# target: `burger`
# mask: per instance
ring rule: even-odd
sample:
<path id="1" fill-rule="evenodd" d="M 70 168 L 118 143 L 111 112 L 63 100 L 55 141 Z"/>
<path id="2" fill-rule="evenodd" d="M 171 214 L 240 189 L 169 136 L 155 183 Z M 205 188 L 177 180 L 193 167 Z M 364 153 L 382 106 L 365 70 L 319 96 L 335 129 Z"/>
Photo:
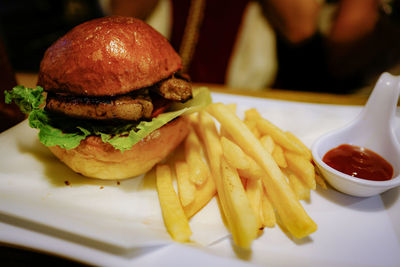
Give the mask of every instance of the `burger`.
<path id="1" fill-rule="evenodd" d="M 75 27 L 48 48 L 40 64 L 37 87 L 33 89 L 18 85 L 6 94 L 6 103 L 14 102 L 18 104 L 23 112 L 27 112 L 30 126 L 39 129 L 39 140 L 49 148 L 51 152 L 74 171 L 88 177 L 104 179 L 122 179 L 137 176 L 148 171 L 156 164 L 161 161 L 181 143 L 189 131 L 188 122 L 185 115 L 198 110 L 210 102 L 210 96 L 206 88 L 193 90 L 190 82 L 184 74 L 180 73 L 182 64 L 179 56 L 165 38 L 154 29 L 143 21 L 130 17 L 111 16 L 88 21 Z"/>

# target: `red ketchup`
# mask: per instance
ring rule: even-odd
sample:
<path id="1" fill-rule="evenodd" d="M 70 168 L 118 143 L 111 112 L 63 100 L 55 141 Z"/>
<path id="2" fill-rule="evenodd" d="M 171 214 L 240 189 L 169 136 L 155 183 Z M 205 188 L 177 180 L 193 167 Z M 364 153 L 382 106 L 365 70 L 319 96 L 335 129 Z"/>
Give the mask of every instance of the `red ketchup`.
<path id="1" fill-rule="evenodd" d="M 345 144 L 343 144 L 327 152 L 322 159 L 327 165 L 341 172 L 358 178 L 376 181 L 381 181 L 390 180 L 393 175 L 393 167 L 386 160 L 376 153 L 368 149 L 356 146 Z"/>

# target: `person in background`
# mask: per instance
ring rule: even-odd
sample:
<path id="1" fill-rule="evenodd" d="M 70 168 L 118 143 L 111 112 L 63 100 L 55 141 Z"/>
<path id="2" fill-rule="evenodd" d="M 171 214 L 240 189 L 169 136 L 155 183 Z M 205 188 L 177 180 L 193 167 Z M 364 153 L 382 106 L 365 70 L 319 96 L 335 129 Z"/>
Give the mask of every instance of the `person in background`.
<path id="1" fill-rule="evenodd" d="M 374 83 L 380 73 L 390 69 L 396 74 L 396 70 L 392 70 L 400 63 L 400 50 L 396 49 L 400 43 L 400 28 L 393 18 L 398 18 L 399 1 L 363 0 L 262 0 L 258 1 L 238 0 L 233 1 L 179 0 L 151 0 L 145 12 L 141 12 L 142 18 L 152 17 L 152 12 L 160 14 L 160 6 L 169 10 L 161 17 L 164 21 L 164 25 L 169 25 L 166 35 L 183 58 L 185 68 L 195 82 L 224 84 L 231 88 L 240 88 L 250 90 L 261 90 L 271 87 L 282 89 L 332 92 L 337 93 L 349 93 Z M 138 7 L 126 4 L 132 1 L 122 0 L 111 0 L 111 14 L 128 15 L 138 13 Z"/>
<path id="2" fill-rule="evenodd" d="M 278 41 L 278 52 L 279 70 L 275 85 L 276 87 L 296 90 L 325 91 L 337 93 L 348 93 L 358 91 L 364 87 L 371 87 L 383 71 L 391 70 L 392 74 L 400 74 L 399 70 L 395 70 L 400 64 L 400 50 L 396 48 L 400 46 L 399 1 L 361 0 L 341 0 L 321 2 L 314 28 L 307 31 L 309 36 L 300 42 L 294 42 L 292 38 L 284 32 L 291 32 L 287 29 L 279 30 Z"/>
<path id="3" fill-rule="evenodd" d="M 333 13 L 335 17 L 335 22 L 330 28 L 326 42 L 326 54 L 329 77 L 332 84 L 331 89 L 340 88 L 347 89 L 351 91 L 362 86 L 367 86 L 370 90 L 382 72 L 388 71 L 395 75 L 400 75 L 400 32 L 400 1 L 396 0 L 342 0 L 337 8 L 337 13 Z"/>
<path id="4" fill-rule="evenodd" d="M 275 81 L 278 69 L 276 29 L 288 35 L 291 41 L 298 43 L 310 36 L 314 31 L 318 5 L 307 5 L 315 1 L 304 0 L 290 1 L 278 1 L 220 0 L 216 1 L 196 0 L 189 1 L 185 0 L 153 0 L 146 2 L 153 7 L 144 9 L 151 12 L 143 16 L 151 25 L 155 18 L 164 21 L 158 25 L 170 25 L 166 31 L 161 31 L 171 42 L 174 47 L 180 54 L 183 60 L 184 71 L 188 73 L 194 82 L 221 84 L 227 85 L 228 88 L 240 88 L 248 90 L 262 90 L 272 86 Z M 127 0 L 111 0 L 107 6 L 111 7 L 105 12 L 108 14 L 128 16 L 135 16 L 139 13 L 144 14 L 138 11 L 139 6 Z M 267 18 L 266 11 L 276 16 L 276 24 L 272 25 Z M 160 9 L 167 10 L 163 13 Z"/>
<path id="5" fill-rule="evenodd" d="M 74 0 L 50 1 L 4 0 L 0 5 L 0 33 L 2 37 L 13 68 L 17 71 L 37 71 L 45 49 L 60 36 L 77 24 L 90 19 L 106 15 L 118 15 L 133 16 L 147 21 L 167 37 L 183 58 L 184 68 L 190 75 L 194 82 L 224 84 L 228 87 L 252 90 L 262 90 L 272 87 L 281 89 L 329 91 L 338 93 L 347 92 L 360 88 L 379 73 L 395 66 L 398 61 L 399 28 L 388 15 L 382 16 L 382 2 L 378 0 L 255 0 L 134 0 Z M 381 0 L 389 3 L 393 9 L 391 13 L 398 15 L 398 0 Z"/>
<path id="6" fill-rule="evenodd" d="M 272 84 L 275 78 L 277 68 L 275 38 L 273 30 L 264 17 L 260 3 L 255 1 L 241 0 L 228 1 L 224 0 L 213 1 L 199 0 L 188 1 L 184 0 L 153 0 L 153 9 L 148 16 L 144 16 L 148 22 L 167 37 L 171 42 L 173 46 L 181 55 L 183 62 L 183 71 L 188 73 L 193 82 L 223 84 L 231 88 L 245 88 L 249 90 L 259 90 Z M 133 5 L 131 1 L 123 0 L 111 0 L 108 6 L 111 8 L 104 13 L 108 14 L 129 16 L 137 13 L 137 6 Z M 159 26 L 164 26 L 161 30 Z"/>

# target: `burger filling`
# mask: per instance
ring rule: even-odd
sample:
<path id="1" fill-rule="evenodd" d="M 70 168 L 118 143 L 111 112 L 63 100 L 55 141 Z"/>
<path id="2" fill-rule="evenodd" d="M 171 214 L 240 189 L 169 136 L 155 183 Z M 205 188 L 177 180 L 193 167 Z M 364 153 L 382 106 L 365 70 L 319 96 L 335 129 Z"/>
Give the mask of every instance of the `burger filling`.
<path id="1" fill-rule="evenodd" d="M 127 94 L 114 96 L 101 96 L 93 97 L 62 94 L 48 93 L 46 101 L 46 109 L 50 112 L 58 113 L 81 119 L 108 120 L 116 119 L 133 121 L 150 119 L 163 111 L 173 102 L 184 102 L 192 97 L 192 88 L 190 82 L 177 75 L 173 76 L 158 83 L 152 86 L 131 92 Z"/>
<path id="2" fill-rule="evenodd" d="M 78 147 L 80 142 L 89 136 L 99 136 L 104 143 L 108 143 L 121 152 L 127 150 L 154 131 L 178 117 L 196 112 L 211 103 L 211 95 L 206 87 L 194 88 L 193 95 L 186 93 L 191 91 L 186 86 L 187 92 L 183 94 L 177 93 L 174 86 L 179 83 L 182 87 L 184 83 L 170 79 L 166 84 L 174 84 L 170 90 L 164 90 L 166 80 L 144 89 L 136 90 L 130 94 L 108 98 L 104 97 L 95 98 L 48 94 L 48 101 L 46 109 L 43 109 L 46 98 L 42 87 L 28 88 L 21 85 L 15 87 L 9 91 L 5 91 L 5 103 L 15 102 L 25 114 L 29 114 L 28 118 L 30 126 L 39 130 L 38 136 L 41 143 L 47 146 L 58 146 L 65 149 L 72 149 Z M 111 111 L 106 111 L 104 106 L 111 107 Z M 179 99 L 177 102 L 163 97 Z M 75 115 L 75 120 L 71 118 L 68 114 Z M 126 110 L 118 106 L 127 106 Z M 139 117 L 147 119 L 134 120 Z"/>

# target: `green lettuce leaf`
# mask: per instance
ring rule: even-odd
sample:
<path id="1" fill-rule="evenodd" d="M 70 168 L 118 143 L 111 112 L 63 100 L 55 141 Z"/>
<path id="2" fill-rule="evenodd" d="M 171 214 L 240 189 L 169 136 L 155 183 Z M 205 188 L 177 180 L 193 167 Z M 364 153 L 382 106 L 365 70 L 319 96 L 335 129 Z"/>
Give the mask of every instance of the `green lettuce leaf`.
<path id="1" fill-rule="evenodd" d="M 41 104 L 43 104 L 45 98 L 42 93 L 43 93 L 43 88 L 39 86 L 36 87 L 36 89 L 27 88 L 21 85 L 19 85 L 14 87 L 11 91 L 5 91 L 5 103 L 9 104 L 13 101 L 19 106 L 20 110 L 26 114 L 28 114 L 34 110 L 39 109 Z"/>
<path id="2" fill-rule="evenodd" d="M 149 134 L 167 123 L 180 116 L 189 114 L 197 111 L 211 103 L 211 96 L 209 90 L 205 87 L 201 87 L 194 90 L 192 99 L 184 103 L 177 103 L 172 105 L 168 112 L 163 113 L 149 121 L 142 121 L 138 123 L 123 124 L 110 126 L 99 123 L 94 124 L 87 121 L 79 120 L 72 120 L 62 116 L 55 116 L 50 114 L 40 107 L 44 104 L 43 88 L 39 86 L 33 89 L 22 86 L 16 86 L 10 91 L 5 92 L 6 103 L 15 102 L 23 112 L 29 114 L 29 125 L 33 128 L 39 129 L 39 139 L 45 146 L 59 146 L 66 149 L 71 149 L 76 147 L 89 135 L 99 135 L 105 143 L 109 143 L 116 149 L 124 151 L 130 148 Z"/>

